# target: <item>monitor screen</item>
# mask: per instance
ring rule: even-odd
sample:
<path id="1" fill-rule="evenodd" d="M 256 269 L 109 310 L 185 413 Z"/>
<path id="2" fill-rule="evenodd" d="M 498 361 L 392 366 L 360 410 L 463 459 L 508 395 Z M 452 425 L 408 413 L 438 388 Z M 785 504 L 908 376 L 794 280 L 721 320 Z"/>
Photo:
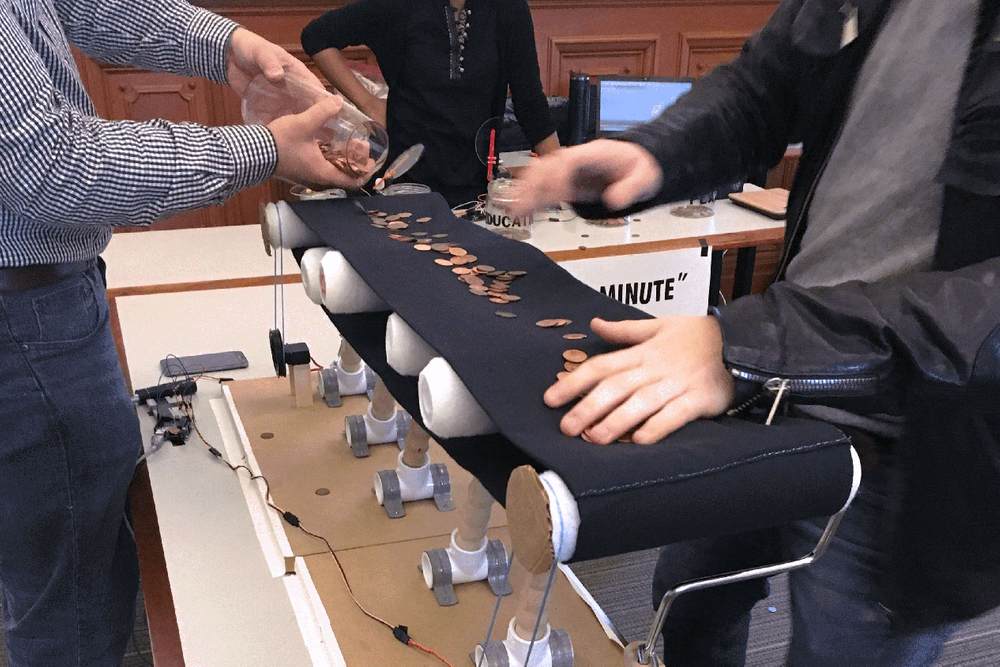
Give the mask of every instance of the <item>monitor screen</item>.
<path id="1" fill-rule="evenodd" d="M 599 114 L 598 131 L 602 134 L 621 132 L 628 130 L 634 126 L 654 119 L 691 89 L 692 82 L 687 80 L 614 79 L 609 78 L 600 80 L 599 99 Z"/>

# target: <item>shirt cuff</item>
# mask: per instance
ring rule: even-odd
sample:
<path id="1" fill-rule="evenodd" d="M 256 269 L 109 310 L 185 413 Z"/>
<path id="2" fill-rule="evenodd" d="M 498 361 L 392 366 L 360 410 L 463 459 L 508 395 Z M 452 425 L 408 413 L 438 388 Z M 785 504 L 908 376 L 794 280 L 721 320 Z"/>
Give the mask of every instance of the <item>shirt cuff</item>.
<path id="1" fill-rule="evenodd" d="M 264 125 L 238 125 L 215 128 L 230 150 L 233 162 L 232 193 L 260 183 L 273 176 L 278 160 L 277 146 L 272 134 Z"/>
<path id="2" fill-rule="evenodd" d="M 188 69 L 192 73 L 222 84 L 228 84 L 227 67 L 232 33 L 239 27 L 234 21 L 200 8 L 194 8 L 185 39 L 184 53 Z"/>

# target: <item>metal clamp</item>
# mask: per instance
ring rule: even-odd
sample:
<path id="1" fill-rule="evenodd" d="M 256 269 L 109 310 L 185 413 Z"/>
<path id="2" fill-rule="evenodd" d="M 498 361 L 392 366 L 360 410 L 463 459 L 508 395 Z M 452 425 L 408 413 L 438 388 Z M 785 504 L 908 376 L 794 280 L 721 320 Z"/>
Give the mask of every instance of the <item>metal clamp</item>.
<path id="1" fill-rule="evenodd" d="M 574 663 L 574 653 L 571 639 L 568 633 L 564 630 L 551 630 L 548 642 L 551 659 L 551 667 L 573 667 Z"/>
<path id="2" fill-rule="evenodd" d="M 382 490 L 382 504 L 389 518 L 395 519 L 404 517 L 406 514 L 402 499 L 399 478 L 394 470 L 382 470 L 377 472 Z"/>
<path id="3" fill-rule="evenodd" d="M 450 477 L 447 467 L 443 464 L 430 464 L 430 471 L 433 483 L 433 498 L 438 510 L 442 512 L 448 512 L 454 510 L 454 502 L 451 489 Z"/>
<path id="4" fill-rule="evenodd" d="M 482 660 L 478 661 L 477 664 L 481 661 L 482 667 L 509 667 L 510 663 L 507 647 L 502 641 L 492 640 L 481 645 L 483 654 Z"/>
<path id="5" fill-rule="evenodd" d="M 508 577 L 509 567 L 508 557 L 505 545 L 499 539 L 493 539 L 488 541 L 486 552 L 488 567 L 487 580 L 495 596 L 506 596 L 512 594 L 512 588 Z"/>
<path id="6" fill-rule="evenodd" d="M 350 415 L 345 418 L 345 431 L 347 442 L 356 458 L 361 458 L 368 457 L 370 454 L 367 436 L 367 427 L 365 423 L 363 415 Z"/>
<path id="7" fill-rule="evenodd" d="M 432 590 L 439 606 L 452 606 L 457 604 L 458 600 L 454 588 L 450 558 L 446 549 L 439 548 L 426 551 L 425 552 L 432 569 Z"/>
<path id="8" fill-rule="evenodd" d="M 337 372 L 335 368 L 324 368 L 320 373 L 320 387 L 322 396 L 326 405 L 331 408 L 342 407 L 343 403 L 339 388 L 339 382 Z"/>

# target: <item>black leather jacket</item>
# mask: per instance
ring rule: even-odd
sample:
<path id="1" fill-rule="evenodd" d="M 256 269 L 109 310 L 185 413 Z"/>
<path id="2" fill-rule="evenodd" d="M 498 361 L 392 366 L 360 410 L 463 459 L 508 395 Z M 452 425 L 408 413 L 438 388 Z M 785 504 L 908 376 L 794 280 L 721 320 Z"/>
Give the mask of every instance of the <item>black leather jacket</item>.
<path id="1" fill-rule="evenodd" d="M 854 282 L 828 288 L 806 289 L 779 280 L 765 294 L 743 298 L 716 313 L 724 331 L 724 358 L 741 384 L 757 386 L 772 378 L 789 379 L 792 398 L 802 403 L 834 405 L 860 413 L 888 412 L 907 415 L 906 434 L 898 446 L 906 483 L 896 496 L 900 518 L 892 525 L 892 561 L 888 564 L 883 599 L 900 622 L 917 625 L 971 617 L 1000 604 L 1000 43 L 997 32 L 997 2 L 984 0 L 978 35 L 961 90 L 953 135 L 939 176 L 946 192 L 934 270 L 874 283 Z M 802 141 L 803 153 L 790 201 L 782 274 L 807 228 L 812 194 L 842 127 L 852 86 L 892 0 L 853 0 L 861 19 L 858 39 L 841 49 L 844 0 L 784 0 L 766 27 L 746 44 L 740 57 L 700 80 L 691 93 L 654 122 L 638 129 L 627 138 L 649 149 L 663 165 L 666 184 L 657 198 L 641 207 L 693 196 L 778 162 L 788 144 Z"/>

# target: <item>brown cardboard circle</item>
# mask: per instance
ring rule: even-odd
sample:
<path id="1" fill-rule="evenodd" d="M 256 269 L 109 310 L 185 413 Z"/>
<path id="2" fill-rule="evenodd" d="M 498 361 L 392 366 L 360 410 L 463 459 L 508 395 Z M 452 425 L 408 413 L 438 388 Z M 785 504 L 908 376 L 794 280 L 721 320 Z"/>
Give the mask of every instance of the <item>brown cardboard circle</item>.
<path id="1" fill-rule="evenodd" d="M 555 558 L 552 536 L 552 528 L 548 497 L 543 487 L 537 472 L 530 466 L 525 465 L 515 469 L 509 478 L 507 490 L 507 506 L 508 522 L 515 558 L 525 569 L 534 574 L 548 572 L 551 568 Z"/>

